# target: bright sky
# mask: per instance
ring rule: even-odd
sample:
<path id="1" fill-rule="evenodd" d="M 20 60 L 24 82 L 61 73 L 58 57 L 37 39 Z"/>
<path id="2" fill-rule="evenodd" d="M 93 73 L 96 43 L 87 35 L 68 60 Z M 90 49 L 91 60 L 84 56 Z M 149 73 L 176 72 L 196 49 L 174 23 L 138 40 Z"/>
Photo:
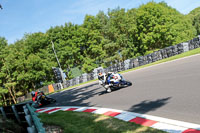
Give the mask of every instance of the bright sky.
<path id="1" fill-rule="evenodd" d="M 1 6 L 2 4 L 3 10 L 0 9 L 0 36 L 5 37 L 8 41 L 8 43 L 14 43 L 17 39 L 21 39 L 25 33 L 32 33 L 42 31 L 40 32 L 45 32 L 52 26 L 59 26 L 64 24 L 67 22 L 71 22 L 75 24 L 82 24 L 86 14 L 95 15 L 101 10 L 106 13 L 108 8 L 113 9 L 118 7 L 128 9 L 137 8 L 141 5 L 153 0 L 1 0 L 0 1 Z M 188 13 L 195 8 L 200 6 L 200 0 L 154 0 L 156 2 L 165 1 L 169 5 L 176 9 L 180 12 L 184 14 Z"/>

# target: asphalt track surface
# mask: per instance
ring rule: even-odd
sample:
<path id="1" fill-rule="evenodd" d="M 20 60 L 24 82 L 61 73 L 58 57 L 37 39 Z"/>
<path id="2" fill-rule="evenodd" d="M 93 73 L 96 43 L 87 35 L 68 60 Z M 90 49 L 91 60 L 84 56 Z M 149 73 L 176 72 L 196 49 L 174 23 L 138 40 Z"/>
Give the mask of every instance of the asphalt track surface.
<path id="1" fill-rule="evenodd" d="M 200 124 L 200 55 L 196 55 L 191 57 L 157 65 L 143 69 L 137 70 L 122 74 L 125 78 L 133 83 L 133 85 L 129 87 L 124 88 L 114 91 L 110 93 L 106 93 L 104 89 L 100 86 L 99 86 L 97 81 L 89 84 L 84 85 L 51 95 L 51 97 L 55 98 L 57 102 L 47 106 L 91 106 L 109 108 L 117 109 L 145 114 L 183 121 L 193 123 Z"/>

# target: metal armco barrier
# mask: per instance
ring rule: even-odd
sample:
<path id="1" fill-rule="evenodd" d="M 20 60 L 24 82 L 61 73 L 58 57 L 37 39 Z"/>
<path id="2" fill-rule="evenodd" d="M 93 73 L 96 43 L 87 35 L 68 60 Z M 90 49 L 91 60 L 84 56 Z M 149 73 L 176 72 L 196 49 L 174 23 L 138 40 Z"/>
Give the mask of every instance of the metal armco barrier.
<path id="1" fill-rule="evenodd" d="M 41 123 L 39 118 L 38 117 L 37 118 L 38 114 L 34 112 L 37 110 L 28 104 L 27 104 L 23 106 L 24 110 L 24 111 L 26 115 L 25 117 L 27 122 L 29 126 L 27 128 L 28 133 L 45 133 L 45 129 L 43 127 L 43 123 Z"/>
<path id="2" fill-rule="evenodd" d="M 28 133 L 45 133 L 45 129 L 41 126 L 43 125 L 40 121 L 40 119 L 36 116 L 39 114 L 35 113 L 36 108 L 35 110 L 30 104 L 24 103 L 23 104 L 11 105 L 13 106 L 0 107 L 0 116 L 1 116 L 5 119 L 9 119 L 14 121 L 20 125 L 22 127 L 27 130 Z"/>
<path id="3" fill-rule="evenodd" d="M 3 107 L 0 107 L 1 114 L 4 119 L 6 119 L 7 118 L 4 110 Z"/>
<path id="4" fill-rule="evenodd" d="M 20 125 L 21 127 L 26 128 L 28 125 L 25 119 L 25 114 L 23 110 L 23 105 L 24 105 L 26 104 L 22 104 L 18 105 L 15 105 L 3 107 L 0 107 L 0 116 L 1 114 L 4 119 L 8 119 L 12 120 Z"/>

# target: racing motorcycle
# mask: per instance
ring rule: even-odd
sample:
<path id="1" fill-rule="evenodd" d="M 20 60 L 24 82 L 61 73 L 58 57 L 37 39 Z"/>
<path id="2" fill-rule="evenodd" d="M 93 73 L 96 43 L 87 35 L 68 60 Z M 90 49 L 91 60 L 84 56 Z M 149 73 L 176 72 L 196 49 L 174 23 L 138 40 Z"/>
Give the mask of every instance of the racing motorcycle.
<path id="1" fill-rule="evenodd" d="M 36 108 L 39 107 L 49 104 L 57 102 L 56 101 L 56 100 L 47 96 L 42 92 L 39 92 L 37 96 L 37 101 L 33 102 L 32 106 Z"/>
<path id="2" fill-rule="evenodd" d="M 133 85 L 132 84 L 131 82 L 124 79 L 123 76 L 118 73 L 108 72 L 108 74 L 104 74 L 100 73 L 98 76 L 99 81 L 99 85 L 103 86 L 105 88 L 106 92 L 110 93 L 111 92 L 114 90 L 125 87 Z"/>

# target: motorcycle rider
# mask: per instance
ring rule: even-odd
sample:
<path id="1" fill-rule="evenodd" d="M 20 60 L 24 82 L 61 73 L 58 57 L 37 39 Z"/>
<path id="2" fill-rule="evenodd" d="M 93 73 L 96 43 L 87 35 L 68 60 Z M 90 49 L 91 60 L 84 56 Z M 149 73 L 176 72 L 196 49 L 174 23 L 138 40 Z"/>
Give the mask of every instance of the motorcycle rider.
<path id="1" fill-rule="evenodd" d="M 111 87 L 115 86 L 120 87 L 121 85 L 122 76 L 120 74 L 112 72 L 108 72 L 107 74 L 103 73 L 99 73 L 98 76 L 100 86 L 101 85 L 105 88 L 107 92 L 111 92 L 112 91 Z"/>
<path id="2" fill-rule="evenodd" d="M 99 79 L 102 83 L 100 84 L 105 84 L 106 80 L 106 74 L 104 73 L 99 73 L 98 76 L 98 81 Z"/>
<path id="3" fill-rule="evenodd" d="M 40 101 L 41 101 L 41 95 L 38 94 L 42 93 L 40 94 L 44 95 L 44 92 L 40 91 L 37 92 L 36 90 L 36 92 L 34 91 L 31 92 L 32 100 L 33 102 L 38 104 L 40 107 L 42 105 Z"/>
<path id="4" fill-rule="evenodd" d="M 107 74 L 103 73 L 99 73 L 98 75 L 98 79 L 102 81 L 102 84 L 105 84 L 106 87 L 106 85 L 119 84 L 120 80 L 122 79 L 120 74 L 112 72 L 108 72 Z"/>

